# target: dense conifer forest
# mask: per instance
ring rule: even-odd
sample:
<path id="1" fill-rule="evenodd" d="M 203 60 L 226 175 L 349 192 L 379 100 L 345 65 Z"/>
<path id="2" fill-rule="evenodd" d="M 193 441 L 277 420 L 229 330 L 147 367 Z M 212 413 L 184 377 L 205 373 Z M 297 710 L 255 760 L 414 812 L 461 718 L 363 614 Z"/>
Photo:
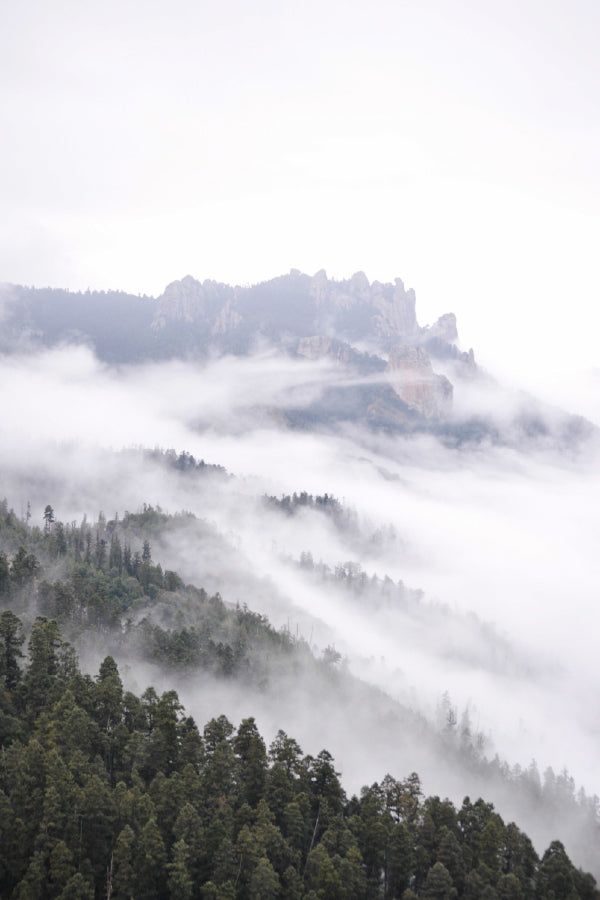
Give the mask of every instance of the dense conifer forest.
<path id="1" fill-rule="evenodd" d="M 26 664 L 22 666 L 24 632 L 21 620 L 8 609 L 0 616 L 1 729 L 2 733 L 0 889 L 2 896 L 18 898 L 295 898 L 555 898 L 598 898 L 594 879 L 573 867 L 560 841 L 553 841 L 540 860 L 527 836 L 513 823 L 505 824 L 491 803 L 465 798 L 460 808 L 438 797 L 424 797 L 417 773 L 400 780 L 388 775 L 348 799 L 330 753 L 305 755 L 295 739 L 280 731 L 268 749 L 251 717 L 235 727 L 224 715 L 207 723 L 201 733 L 183 708 L 175 691 L 157 692 L 149 686 L 140 698 L 124 689 L 114 658 L 106 656 L 96 677 L 81 673 L 72 646 L 63 640 L 56 621 L 38 615 L 31 629 Z"/>
<path id="2" fill-rule="evenodd" d="M 330 678 L 345 679 L 335 648 L 329 646 L 317 660 L 305 641 L 271 627 L 266 617 L 188 584 L 153 560 L 152 539 L 183 527 L 191 514 L 170 515 L 146 503 L 138 512 L 90 522 L 63 524 L 48 503 L 39 526 L 14 514 L 5 501 L 0 506 L 0 594 L 4 610 L 0 618 L 1 855 L 0 896 L 20 898 L 325 898 L 598 898 L 594 879 L 573 865 L 560 841 L 553 841 L 540 857 L 526 834 L 514 823 L 505 823 L 489 801 L 466 797 L 460 807 L 437 796 L 424 796 L 418 774 L 385 775 L 355 796 L 347 796 L 330 752 L 306 755 L 294 738 L 280 731 L 268 748 L 252 716 L 235 726 L 222 714 L 199 730 L 174 691 L 148 688 L 139 696 L 125 689 L 114 657 L 107 654 L 94 677 L 81 671 L 74 646 L 103 639 L 118 652 L 151 661 L 173 675 L 200 668 L 219 678 L 248 680 L 261 685 L 282 667 L 307 662 Z M 494 770 L 521 790 L 531 789 L 532 773 L 511 773 L 482 756 L 476 735 L 466 735 L 448 696 L 441 703 L 446 752 L 469 756 L 471 765 Z M 302 494 L 263 501 L 286 515 L 306 505 L 349 525 L 351 517 L 334 497 Z M 356 592 L 363 580 L 359 571 L 319 572 Z M 166 455 L 166 464 L 194 472 L 204 467 L 189 455 Z M 578 805 L 589 810 L 590 828 L 598 826 L 594 803 L 583 797 Z M 396 586 L 398 598 L 418 602 L 418 593 Z M 538 797 L 540 812 L 558 796 Z M 305 556 L 298 564 L 312 571 L 316 564 Z"/>

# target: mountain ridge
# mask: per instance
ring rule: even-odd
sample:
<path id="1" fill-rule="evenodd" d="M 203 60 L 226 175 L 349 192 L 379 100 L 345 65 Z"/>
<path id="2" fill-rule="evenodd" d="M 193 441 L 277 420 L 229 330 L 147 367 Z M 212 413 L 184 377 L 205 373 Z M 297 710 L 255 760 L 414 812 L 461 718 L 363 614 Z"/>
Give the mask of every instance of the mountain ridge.
<path id="1" fill-rule="evenodd" d="M 290 273 L 250 286 L 234 286 L 207 279 L 201 282 L 190 275 L 170 283 L 159 297 L 136 296 L 117 291 L 74 293 L 60 289 L 5 286 L 1 295 L 3 324 L 0 351 L 9 354 L 82 343 L 90 346 L 101 361 L 111 365 L 153 363 L 182 359 L 203 364 L 224 356 L 251 357 L 266 346 L 288 358 L 331 364 L 310 401 L 291 392 L 274 410 L 259 404 L 246 411 L 245 421 L 270 419 L 293 428 L 326 429 L 345 423 L 392 434 L 430 433 L 453 446 L 486 441 L 511 445 L 523 441 L 574 447 L 596 430 L 583 419 L 515 397 L 509 400 L 514 409 L 509 422 L 495 422 L 488 402 L 480 397 L 475 411 L 460 400 L 471 385 L 484 390 L 491 383 L 488 375 L 476 364 L 473 350 L 461 350 L 455 314 L 447 311 L 431 325 L 420 326 L 416 316 L 416 295 L 399 277 L 392 283 L 372 282 L 360 271 L 344 280 L 329 279 L 323 269 L 311 276 L 294 269 Z"/>

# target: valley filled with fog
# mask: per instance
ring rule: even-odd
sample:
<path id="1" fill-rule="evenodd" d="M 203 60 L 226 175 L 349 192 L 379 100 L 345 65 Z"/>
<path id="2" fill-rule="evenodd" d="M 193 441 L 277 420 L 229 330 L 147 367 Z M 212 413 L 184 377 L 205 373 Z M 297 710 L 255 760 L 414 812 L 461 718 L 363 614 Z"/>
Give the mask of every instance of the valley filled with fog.
<path id="1" fill-rule="evenodd" d="M 153 558 L 191 583 L 267 617 L 272 625 L 306 642 L 318 658 L 330 652 L 331 667 L 360 679 L 325 693 L 308 672 L 278 672 L 260 689 L 199 674 L 174 685 L 198 722 L 224 713 L 234 721 L 252 714 L 268 740 L 282 727 L 311 754 L 327 747 L 352 791 L 389 772 L 399 777 L 418 770 L 426 790 L 457 800 L 484 792 L 508 818 L 520 813 L 514 796 L 442 758 L 426 728 L 467 728 L 490 760 L 496 754 L 511 767 L 568 773 L 573 790 L 600 793 L 597 766 L 600 720 L 597 709 L 597 589 L 600 564 L 596 546 L 600 492 L 595 436 L 568 448 L 549 440 L 526 440 L 516 433 L 505 445 L 486 440 L 452 446 L 432 434 L 393 434 L 347 423 L 301 430 L 279 422 L 279 410 L 311 404 L 325 388 L 346 378 L 329 362 L 291 359 L 265 344 L 251 356 L 113 366 L 99 360 L 87 345 L 65 345 L 14 354 L 0 360 L 4 428 L 0 450 L 4 495 L 17 514 L 40 524 L 46 503 L 64 523 L 134 512 L 147 503 L 168 513 L 193 512 L 188 525 L 162 535 L 152 547 Z M 522 399 L 491 383 L 455 385 L 454 419 L 481 409 L 504 429 Z M 174 448 L 227 470 L 187 479 L 159 464 L 148 450 Z M 146 661 L 124 660 L 123 676 L 133 690 L 172 687 L 172 677 Z M 85 667 L 95 671 L 105 648 L 90 642 L 80 649 Z M 525 822 L 540 843 L 555 833 L 555 823 Z M 334 499 L 333 508 L 323 508 L 324 495 Z"/>

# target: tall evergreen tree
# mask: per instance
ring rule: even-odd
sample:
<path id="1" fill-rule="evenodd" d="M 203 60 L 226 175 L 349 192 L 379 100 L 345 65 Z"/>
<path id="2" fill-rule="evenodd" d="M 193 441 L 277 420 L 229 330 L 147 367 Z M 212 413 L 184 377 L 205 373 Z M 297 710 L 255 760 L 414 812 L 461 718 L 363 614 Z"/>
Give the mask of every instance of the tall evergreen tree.
<path id="1" fill-rule="evenodd" d="M 19 661 L 24 656 L 21 649 L 25 639 L 20 619 L 11 610 L 5 610 L 0 616 L 0 679 L 3 683 L 6 690 L 10 692 L 15 688 L 21 679 L 21 672 Z"/>

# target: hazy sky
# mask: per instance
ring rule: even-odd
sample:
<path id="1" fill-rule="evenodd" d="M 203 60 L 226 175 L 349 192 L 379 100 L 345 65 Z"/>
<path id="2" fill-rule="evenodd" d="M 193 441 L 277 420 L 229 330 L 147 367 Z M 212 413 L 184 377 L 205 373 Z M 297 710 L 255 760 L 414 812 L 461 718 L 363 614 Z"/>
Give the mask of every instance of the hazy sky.
<path id="1" fill-rule="evenodd" d="M 0 198 L 0 280 L 37 285 L 123 289 L 158 294 L 168 282 L 187 274 L 243 284 L 269 278 L 295 267 L 311 273 L 322 267 L 339 279 L 363 268 L 371 280 L 401 277 L 417 291 L 419 319 L 425 324 L 451 308 L 457 313 L 464 345 L 474 345 L 480 358 L 520 373 L 542 366 L 547 390 L 554 390 L 552 369 L 594 366 L 599 282 L 596 259 L 600 190 L 600 74 L 597 53 L 600 7 L 595 0 L 372 0 L 326 0 L 291 3 L 284 0 L 176 0 L 169 4 L 136 0 L 91 2 L 25 0 L 4 7 L 0 46 Z"/>

